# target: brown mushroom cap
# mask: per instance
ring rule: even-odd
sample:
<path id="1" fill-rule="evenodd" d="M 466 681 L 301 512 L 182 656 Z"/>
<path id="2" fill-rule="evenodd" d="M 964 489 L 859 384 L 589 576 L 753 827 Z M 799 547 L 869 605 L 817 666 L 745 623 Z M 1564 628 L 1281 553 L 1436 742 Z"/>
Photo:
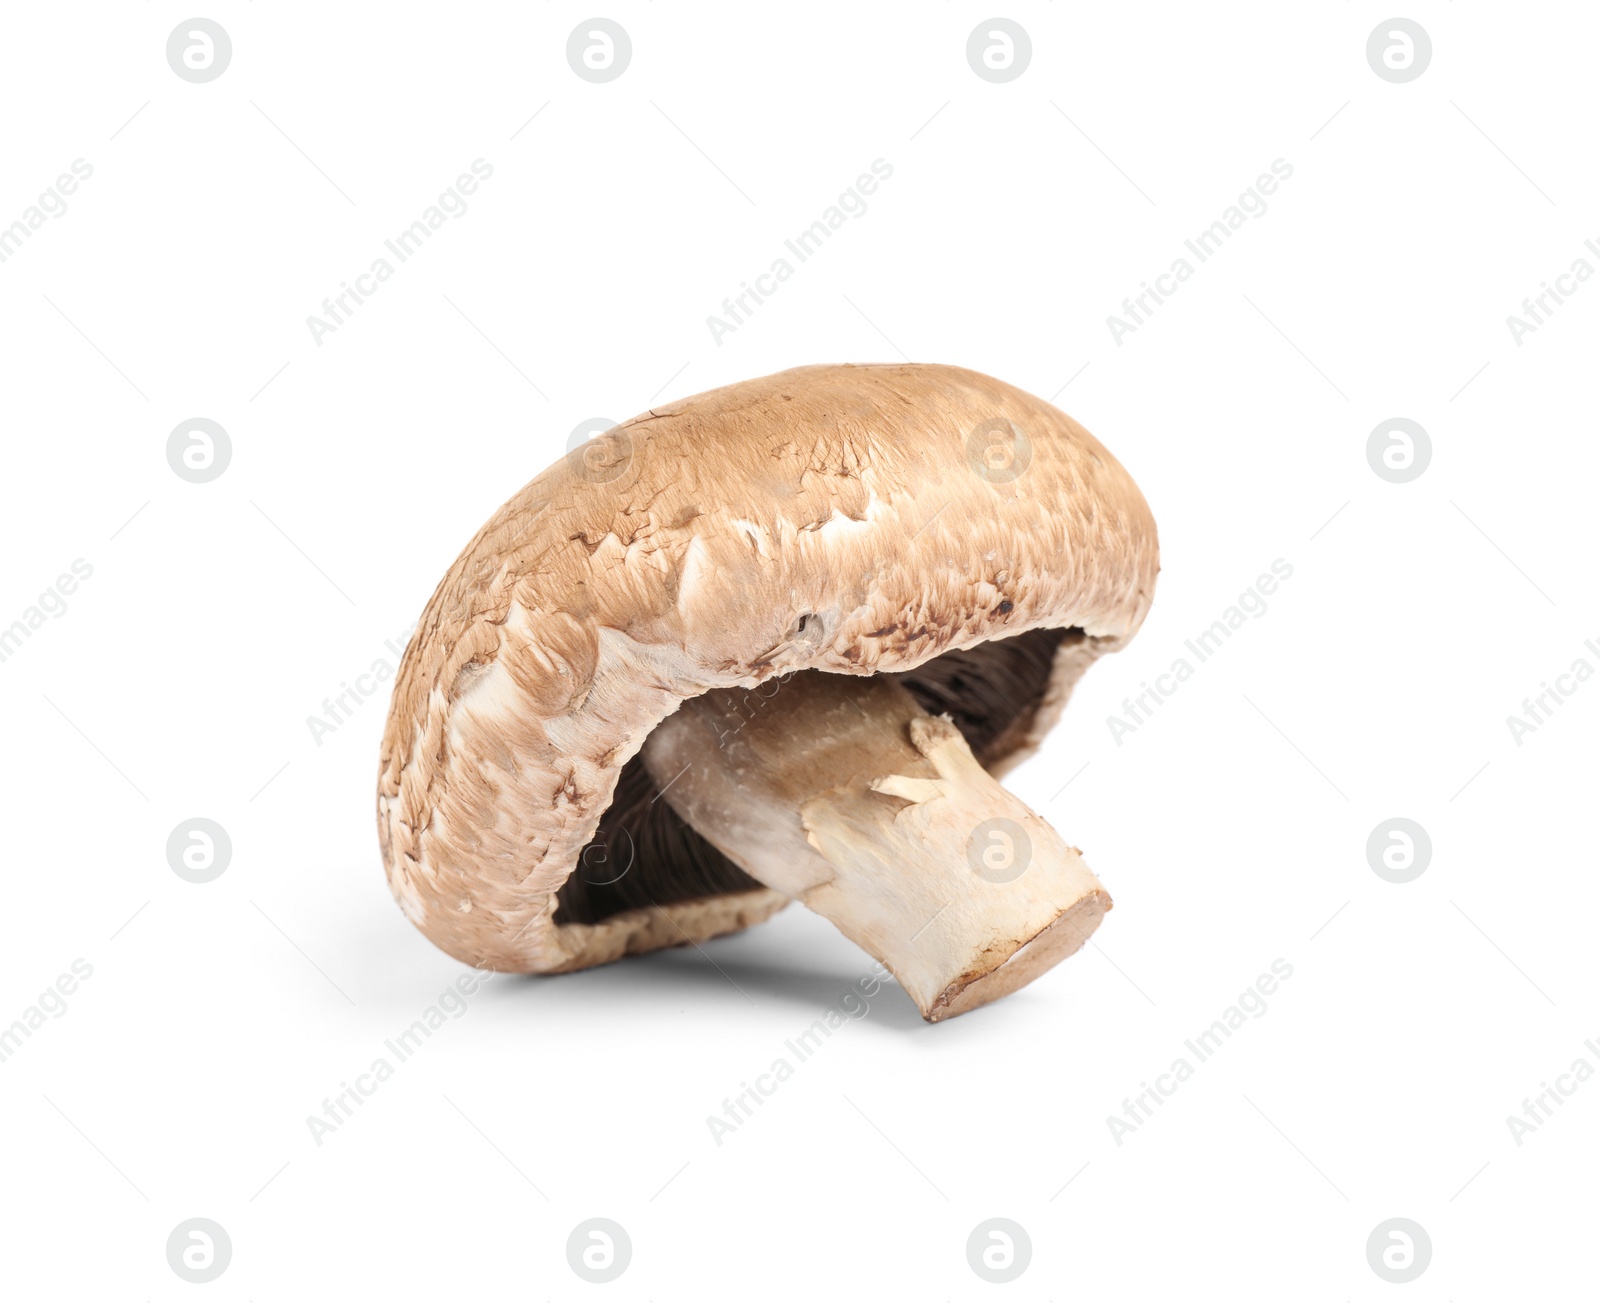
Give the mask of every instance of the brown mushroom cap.
<path id="1" fill-rule="evenodd" d="M 381 750 L 377 824 L 390 887 L 406 914 L 435 944 L 463 961 L 507 971 L 560 972 L 733 931 L 771 916 L 787 899 L 748 877 L 675 816 L 636 757 L 647 735 L 685 699 L 719 688 L 749 688 L 801 668 L 850 675 L 898 673 L 926 710 L 949 713 L 982 764 L 997 773 L 1031 752 L 1056 720 L 1075 681 L 1095 658 L 1130 639 L 1147 613 L 1159 564 L 1155 523 L 1133 479 L 1085 429 L 1045 402 L 979 373 L 943 365 L 803 367 L 670 403 L 622 424 L 542 473 L 495 513 L 453 565 L 429 602 L 398 672 Z"/>

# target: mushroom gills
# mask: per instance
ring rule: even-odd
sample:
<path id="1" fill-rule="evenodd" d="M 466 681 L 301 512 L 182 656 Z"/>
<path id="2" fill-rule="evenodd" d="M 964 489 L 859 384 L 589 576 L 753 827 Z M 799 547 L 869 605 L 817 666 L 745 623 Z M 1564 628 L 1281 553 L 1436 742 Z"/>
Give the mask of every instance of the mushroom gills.
<path id="1" fill-rule="evenodd" d="M 927 713 L 895 675 L 860 678 L 808 669 L 749 689 L 715 690 L 687 701 L 649 736 L 640 757 L 663 798 L 686 823 L 750 877 L 809 906 L 887 966 L 930 1022 L 967 1011 L 1022 986 L 1081 947 L 1112 903 L 1078 851 L 987 773 L 952 720 Z"/>
<path id="2" fill-rule="evenodd" d="M 631 910 L 651 910 L 682 901 L 745 893 L 763 893 L 764 888 L 678 817 L 637 754 L 623 766 L 611 803 L 559 893 L 554 917 L 559 926 L 592 925 Z M 911 670 L 894 674 L 929 714 L 949 714 L 981 764 L 996 774 L 1026 753 L 1062 654 L 1085 647 L 1086 634 L 1079 628 L 1040 628 L 966 648 L 946 651 Z"/>

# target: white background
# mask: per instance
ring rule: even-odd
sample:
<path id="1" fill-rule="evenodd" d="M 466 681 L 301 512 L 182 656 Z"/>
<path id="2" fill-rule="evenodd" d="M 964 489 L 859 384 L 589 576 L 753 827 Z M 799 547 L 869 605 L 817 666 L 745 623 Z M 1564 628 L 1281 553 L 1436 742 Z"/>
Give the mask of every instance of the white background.
<path id="1" fill-rule="evenodd" d="M 1519 346 L 1505 320 L 1599 236 L 1592 9 L 1416 3 L 1433 62 L 1408 85 L 1379 79 L 1364 54 L 1381 5 L 1098 6 L 1020 2 L 1003 11 L 1032 35 L 1032 64 L 1008 85 L 979 79 L 964 51 L 986 5 L 615 6 L 633 61 L 611 84 L 580 81 L 564 54 L 583 7 L 213 5 L 234 55 L 215 82 L 181 81 L 163 54 L 178 5 L 9 6 L 0 65 L 0 222 L 17 221 L 78 157 L 94 174 L 0 269 L 5 461 L 0 626 L 20 617 L 77 557 L 94 573 L 0 668 L 8 871 L 0 1024 L 8 1024 L 79 957 L 94 973 L 0 1068 L 7 1132 L 2 1289 L 11 1298 L 740 1298 L 1364 1298 L 1565 1298 L 1591 1294 L 1600 1080 L 1587 1082 L 1519 1147 L 1505 1121 L 1600 1038 L 1593 805 L 1598 678 L 1518 746 L 1505 720 L 1597 640 L 1593 360 L 1600 287 L 1587 283 Z M 411 625 L 446 566 L 495 507 L 562 452 L 573 426 L 797 364 L 902 359 L 965 364 L 1054 400 L 1096 432 L 1139 481 L 1159 522 L 1165 570 L 1139 640 L 1090 672 L 1046 750 L 1007 782 L 1082 849 L 1117 901 L 1094 946 L 999 1005 L 932 1027 L 889 985 L 720 1147 L 705 1123 L 871 964 L 798 906 L 747 934 L 558 979 L 497 978 L 320 1147 L 305 1123 L 463 970 L 408 925 L 385 889 L 372 817 L 382 694 L 318 746 L 305 721 Z M 479 157 L 495 169 L 469 206 L 319 347 L 305 321 Z M 705 320 L 880 157 L 895 169 L 868 207 L 720 346 Z M 1294 176 L 1146 325 L 1115 343 L 1106 318 L 1281 157 Z M 1278 957 L 1294 967 L 1268 1007 L 1120 1146 L 1106 1122 Z M 1280 556 L 1295 568 L 1268 606 L 1119 746 L 1105 722 Z M 191 1216 L 226 1227 L 233 1261 L 213 1285 L 184 1284 L 166 1265 L 168 1232 Z M 166 864 L 167 834 L 194 815 L 223 824 L 234 855 L 215 883 L 186 884 Z M 1368 833 L 1394 815 L 1423 824 L 1434 854 L 1419 880 L 1394 886 L 1367 864 Z M 220 422 L 233 442 L 228 471 L 197 486 L 168 469 L 167 435 L 195 415 Z M 627 1228 L 632 1265 L 604 1288 L 568 1269 L 567 1234 L 595 1215 Z M 1410 484 L 1386 483 L 1367 464 L 1368 433 L 1398 415 L 1430 432 L 1432 463 Z M 968 1232 L 992 1216 L 1026 1228 L 1032 1264 L 1004 1288 L 968 1269 Z M 1368 1267 L 1367 1236 L 1392 1216 L 1426 1228 L 1432 1264 L 1404 1287 Z"/>

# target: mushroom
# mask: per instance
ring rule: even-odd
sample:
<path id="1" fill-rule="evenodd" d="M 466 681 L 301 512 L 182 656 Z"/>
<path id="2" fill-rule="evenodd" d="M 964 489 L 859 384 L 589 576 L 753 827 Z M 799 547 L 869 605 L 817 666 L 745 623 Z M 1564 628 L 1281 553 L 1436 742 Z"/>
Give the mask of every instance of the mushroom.
<path id="1" fill-rule="evenodd" d="M 382 746 L 377 813 L 387 880 L 404 913 L 435 943 L 464 962 L 505 971 L 560 973 L 745 929 L 798 898 L 883 962 L 931 1022 L 964 1012 L 1018 988 L 1080 948 L 1112 903 L 1078 852 L 996 780 L 1039 746 L 1087 666 L 1134 636 L 1147 613 L 1159 564 L 1155 524 L 1133 479 L 1087 431 L 1053 407 L 993 378 L 954 367 L 912 364 L 802 367 L 653 409 L 583 445 L 522 489 L 481 528 L 433 594 L 398 671 Z"/>

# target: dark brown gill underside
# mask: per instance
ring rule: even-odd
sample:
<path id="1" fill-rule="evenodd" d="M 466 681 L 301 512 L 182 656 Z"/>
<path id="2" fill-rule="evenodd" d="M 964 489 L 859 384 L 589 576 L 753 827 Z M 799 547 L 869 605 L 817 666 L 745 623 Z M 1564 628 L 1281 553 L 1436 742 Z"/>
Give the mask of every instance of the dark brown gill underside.
<path id="1" fill-rule="evenodd" d="M 637 755 L 622 770 L 613 801 L 557 897 L 556 924 L 592 924 L 625 911 L 700 897 L 761 890 L 762 886 L 687 825 L 664 799 Z M 929 715 L 948 714 L 979 762 L 988 768 L 1018 748 L 1047 690 L 1056 653 L 1063 644 L 1083 641 L 1080 629 L 1041 629 L 964 650 L 947 652 L 909 672 L 896 676 Z M 735 708 L 751 716 L 775 690 L 772 683 L 753 689 L 716 690 L 738 701 Z"/>

